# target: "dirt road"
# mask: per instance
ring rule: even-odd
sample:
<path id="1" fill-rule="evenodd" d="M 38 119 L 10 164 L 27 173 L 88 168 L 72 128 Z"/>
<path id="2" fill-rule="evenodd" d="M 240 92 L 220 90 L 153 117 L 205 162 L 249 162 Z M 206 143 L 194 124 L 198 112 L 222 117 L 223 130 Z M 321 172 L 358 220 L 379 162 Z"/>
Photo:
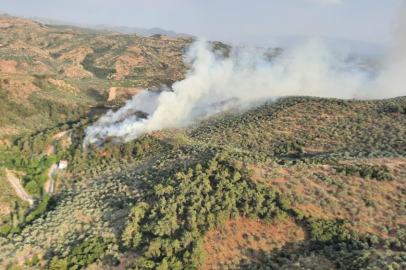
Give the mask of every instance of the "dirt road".
<path id="1" fill-rule="evenodd" d="M 58 166 L 55 162 L 51 167 L 48 173 L 49 180 L 46 182 L 44 188 L 47 195 L 52 194 L 54 191 L 54 187 L 55 183 L 54 182 L 53 175 L 58 172 Z M 48 155 L 52 154 L 56 155 L 56 144 L 59 139 L 66 135 L 69 137 L 69 144 L 71 144 L 71 140 L 73 129 L 68 129 L 70 130 L 63 131 L 53 136 L 54 142 L 53 140 L 53 145 L 49 147 L 48 151 Z"/>
<path id="2" fill-rule="evenodd" d="M 22 186 L 19 179 L 15 176 L 8 170 L 7 171 L 7 179 L 11 184 L 16 191 L 17 195 L 23 199 L 24 200 L 30 203 L 30 205 L 33 205 L 35 201 L 35 198 L 31 197 L 25 190 Z"/>
<path id="3" fill-rule="evenodd" d="M 58 170 L 58 165 L 56 163 L 51 166 L 51 167 L 48 174 L 49 179 L 45 184 L 45 190 L 46 194 L 52 194 L 54 190 L 54 181 L 53 176 Z"/>

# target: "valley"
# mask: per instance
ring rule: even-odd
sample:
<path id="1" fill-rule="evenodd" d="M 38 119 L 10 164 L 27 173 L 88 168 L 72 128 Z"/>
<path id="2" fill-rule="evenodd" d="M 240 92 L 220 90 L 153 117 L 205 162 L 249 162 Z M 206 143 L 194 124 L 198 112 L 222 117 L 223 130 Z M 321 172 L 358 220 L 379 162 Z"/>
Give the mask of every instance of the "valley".
<path id="1" fill-rule="evenodd" d="M 120 137 L 108 136 L 84 143 L 89 131 L 110 110 L 116 112 L 134 96 L 150 93 L 176 95 L 172 84 L 191 75 L 194 63 L 183 61 L 186 51 L 194 41 L 191 37 L 172 38 L 162 35 L 147 37 L 73 27 L 44 25 L 29 20 L 1 15 L 0 23 L 0 269 L 13 270 L 38 269 L 61 270 L 98 269 L 256 269 L 261 270 L 294 269 L 406 269 L 406 96 L 369 100 L 292 96 L 264 98 L 246 105 L 233 98 L 210 104 L 209 112 L 181 126 L 159 128 L 130 140 Z M 151 115 L 135 107 L 125 117 L 112 120 L 117 127 L 147 122 Z M 218 59 L 229 59 L 231 47 L 219 42 L 211 42 L 210 47 Z M 274 61 L 283 51 L 275 47 L 266 63 Z"/>

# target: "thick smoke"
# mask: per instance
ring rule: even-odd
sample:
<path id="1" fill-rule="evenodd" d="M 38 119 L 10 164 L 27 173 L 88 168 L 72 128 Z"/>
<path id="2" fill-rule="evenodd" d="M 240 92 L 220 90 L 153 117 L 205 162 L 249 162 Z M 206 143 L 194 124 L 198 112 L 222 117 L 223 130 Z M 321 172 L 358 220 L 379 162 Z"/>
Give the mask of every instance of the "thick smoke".
<path id="1" fill-rule="evenodd" d="M 404 3 L 399 11 L 397 18 L 398 18 L 395 29 L 393 47 L 389 56 L 385 63 L 379 78 L 378 83 L 374 92 L 374 98 L 382 98 L 389 97 L 402 96 L 406 95 L 406 3 Z"/>
<path id="2" fill-rule="evenodd" d="M 363 69 L 343 55 L 333 54 L 321 41 L 313 40 L 303 46 L 289 50 L 271 61 L 266 57 L 267 53 L 260 50 L 236 49 L 227 60 L 218 54 L 212 52 L 208 44 L 203 41 L 197 41 L 190 48 L 185 61 L 192 66 L 185 79 L 176 83 L 172 87 L 174 92 L 168 91 L 157 94 L 147 91 L 135 96 L 122 108 L 116 112 L 110 112 L 99 120 L 95 125 L 87 129 L 84 144 L 97 142 L 99 139 L 111 136 L 122 137 L 126 142 L 148 133 L 166 128 L 181 127 L 191 123 L 200 117 L 207 116 L 227 108 L 229 104 L 246 104 L 253 101 L 293 95 L 302 95 L 351 99 L 386 98 L 405 95 L 406 83 L 405 77 L 406 65 L 406 15 L 399 23 L 393 54 L 385 63 L 383 71 L 377 76 L 367 70 Z M 134 114 L 135 110 L 143 111 L 149 114 L 145 119 Z"/>

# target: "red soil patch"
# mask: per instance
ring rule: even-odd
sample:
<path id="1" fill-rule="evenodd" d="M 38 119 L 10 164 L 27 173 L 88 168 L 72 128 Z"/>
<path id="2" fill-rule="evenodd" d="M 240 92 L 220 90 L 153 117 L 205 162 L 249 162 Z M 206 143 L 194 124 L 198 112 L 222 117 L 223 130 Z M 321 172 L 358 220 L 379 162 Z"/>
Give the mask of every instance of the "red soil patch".
<path id="1" fill-rule="evenodd" d="M 74 67 L 69 67 L 65 68 L 64 75 L 65 77 L 70 78 L 79 78 L 92 77 L 93 75 L 93 74 L 83 69 L 83 67 L 79 66 L 72 66 Z"/>
<path id="2" fill-rule="evenodd" d="M 56 140 L 64 136 L 67 132 L 67 130 L 60 132 L 54 135 L 53 138 L 55 140 Z"/>
<path id="3" fill-rule="evenodd" d="M 204 247 L 206 252 L 206 266 L 202 269 L 223 269 L 223 265 L 229 265 L 236 264 L 242 259 L 248 259 L 258 261 L 263 257 L 265 252 L 269 252 L 276 248 L 279 248 L 288 243 L 300 242 L 305 240 L 305 233 L 303 229 L 290 220 L 285 223 L 281 223 L 274 225 L 267 225 L 263 222 L 247 218 L 238 218 L 240 219 L 227 221 L 224 228 L 209 232 L 205 239 Z"/>
<path id="4" fill-rule="evenodd" d="M 50 145 L 52 146 L 48 146 L 46 151 L 46 155 L 49 156 L 53 153 L 54 149 L 54 146 Z"/>
<path id="5" fill-rule="evenodd" d="M 119 57 L 119 59 L 127 63 L 132 66 L 140 66 L 140 64 L 144 62 L 145 58 L 141 56 L 142 57 L 134 57 L 127 55 L 123 55 Z"/>
<path id="6" fill-rule="evenodd" d="M 59 60 L 65 60 L 67 59 L 72 60 L 73 64 L 73 65 L 78 66 L 84 60 L 87 55 L 93 52 L 94 51 L 90 48 L 76 48 L 72 50 L 66 53 L 65 53 L 59 57 Z"/>
<path id="7" fill-rule="evenodd" d="M 6 29 L 11 27 L 12 25 L 10 23 L 6 22 L 0 22 L 0 29 Z"/>
<path id="8" fill-rule="evenodd" d="M 114 87 L 113 87 L 112 86 L 109 90 L 109 96 L 107 100 L 108 102 L 116 101 L 120 103 L 120 102 L 124 102 L 128 99 L 135 95 L 140 93 L 140 90 L 135 88 Z"/>
<path id="9" fill-rule="evenodd" d="M 136 46 L 131 46 L 133 47 L 128 47 L 127 51 L 133 52 L 139 54 L 143 53 L 142 52 L 142 49 L 140 47 Z"/>
<path id="10" fill-rule="evenodd" d="M 3 60 L 1 61 L 0 62 L 0 72 L 11 73 L 21 73 L 17 68 L 18 63 L 16 61 L 12 60 Z"/>
<path id="11" fill-rule="evenodd" d="M 386 165 L 388 168 L 395 169 L 402 165 L 406 163 L 406 159 L 404 158 L 372 158 L 365 161 L 361 160 L 353 160 L 340 162 L 343 164 L 355 164 L 359 163 L 371 165 Z"/>
<path id="12" fill-rule="evenodd" d="M 0 145 L 8 145 L 11 143 L 7 140 L 0 140 Z"/>
<path id="13" fill-rule="evenodd" d="M 111 87 L 109 91 L 109 96 L 107 101 L 113 101 L 116 97 L 116 93 L 117 87 Z"/>

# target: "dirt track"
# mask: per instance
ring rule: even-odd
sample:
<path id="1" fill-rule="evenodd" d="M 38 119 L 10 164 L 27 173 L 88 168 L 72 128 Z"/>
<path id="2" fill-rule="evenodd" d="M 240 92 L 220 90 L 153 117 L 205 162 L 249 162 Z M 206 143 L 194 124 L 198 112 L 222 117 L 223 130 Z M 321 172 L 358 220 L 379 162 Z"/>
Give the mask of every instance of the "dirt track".
<path id="1" fill-rule="evenodd" d="M 17 195 L 23 199 L 24 200 L 30 203 L 30 205 L 33 205 L 35 201 L 35 198 L 31 197 L 24 189 L 21 185 L 20 180 L 16 177 L 8 170 L 7 171 L 7 179 L 12 185 L 16 191 Z"/>
<path id="2" fill-rule="evenodd" d="M 54 190 L 54 181 L 53 176 L 58 170 L 58 165 L 56 163 L 51 166 L 51 167 L 48 174 L 49 179 L 46 183 L 45 186 L 45 190 L 46 194 L 52 194 Z"/>

